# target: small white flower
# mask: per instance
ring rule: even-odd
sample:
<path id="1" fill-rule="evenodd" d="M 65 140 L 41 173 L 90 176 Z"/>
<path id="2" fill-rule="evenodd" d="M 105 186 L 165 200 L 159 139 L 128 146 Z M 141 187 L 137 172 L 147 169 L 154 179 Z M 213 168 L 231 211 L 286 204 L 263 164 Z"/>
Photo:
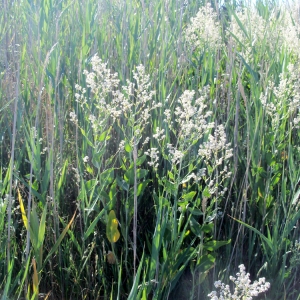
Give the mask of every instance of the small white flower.
<path id="1" fill-rule="evenodd" d="M 79 123 L 78 122 L 77 116 L 75 112 L 73 111 L 71 112 L 70 113 L 70 118 L 71 122 L 73 122 L 75 124 Z"/>
<path id="2" fill-rule="evenodd" d="M 149 162 L 148 163 L 149 166 L 154 166 L 152 167 L 156 168 L 158 167 L 159 153 L 158 149 L 156 148 L 151 148 L 149 152 L 149 150 L 144 153 L 146 155 L 150 157 L 151 161 Z"/>
<path id="3" fill-rule="evenodd" d="M 156 130 L 156 134 L 153 135 L 153 136 L 158 142 L 164 139 L 165 137 L 164 133 L 164 129 L 162 129 L 160 130 L 157 126 Z"/>
<path id="4" fill-rule="evenodd" d="M 32 134 L 34 138 L 37 138 L 38 134 L 38 132 L 36 128 L 37 127 L 32 127 L 31 130 Z"/>
<path id="5" fill-rule="evenodd" d="M 48 150 L 48 148 L 46 147 L 42 150 L 41 154 L 45 154 Z"/>
<path id="6" fill-rule="evenodd" d="M 125 142 L 126 141 L 122 140 L 119 145 L 119 150 L 120 152 L 124 152 L 125 146 Z"/>

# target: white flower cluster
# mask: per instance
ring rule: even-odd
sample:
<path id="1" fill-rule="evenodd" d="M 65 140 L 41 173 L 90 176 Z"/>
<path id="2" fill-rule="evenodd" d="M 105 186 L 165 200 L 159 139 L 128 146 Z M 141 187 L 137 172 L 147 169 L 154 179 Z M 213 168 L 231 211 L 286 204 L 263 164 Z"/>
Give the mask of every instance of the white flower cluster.
<path id="1" fill-rule="evenodd" d="M 162 129 L 160 130 L 158 126 L 156 129 L 156 134 L 153 135 L 154 138 L 158 141 L 160 141 L 164 139 L 165 138 L 164 129 Z"/>
<path id="2" fill-rule="evenodd" d="M 118 152 L 119 151 L 120 152 L 124 152 L 125 150 L 125 142 L 123 139 L 119 144 Z"/>
<path id="3" fill-rule="evenodd" d="M 227 189 L 226 187 L 222 188 L 221 189 L 222 185 L 226 179 L 231 177 L 232 174 L 229 170 L 229 160 L 233 155 L 233 151 L 231 147 L 230 149 L 230 144 L 226 142 L 226 135 L 225 130 L 222 124 L 216 127 L 213 134 L 209 134 L 207 141 L 201 144 L 198 151 L 198 155 L 204 158 L 205 165 L 209 166 L 209 170 L 208 174 L 209 176 L 207 180 L 209 191 L 211 195 L 215 194 L 219 191 L 219 195 L 223 196 Z"/>
<path id="4" fill-rule="evenodd" d="M 299 128 L 300 108 L 300 69 L 291 63 L 287 68 L 287 72 L 281 73 L 279 83 L 276 87 L 274 82 L 269 81 L 267 88 L 265 92 L 261 94 L 260 99 L 261 103 L 264 108 L 267 115 L 271 117 L 272 123 L 272 128 L 276 128 L 280 125 L 280 121 L 284 118 L 292 118 L 290 119 L 292 127 Z"/>
<path id="5" fill-rule="evenodd" d="M 169 143 L 166 145 L 167 159 L 175 166 L 179 164 L 187 153 L 195 159 L 197 155 L 196 150 L 193 155 L 190 149 L 195 144 L 214 127 L 214 122 L 207 122 L 207 119 L 212 115 L 212 111 L 206 110 L 207 106 L 205 103 L 209 100 L 209 93 L 210 87 L 208 85 L 199 91 L 200 95 L 199 98 L 195 99 L 195 91 L 186 90 L 179 98 L 174 111 L 175 118 L 172 122 L 171 111 L 168 109 L 164 111 L 165 118 L 165 122 L 169 129 L 176 137 L 176 146 Z M 164 129 L 157 128 L 154 136 L 159 143 L 165 138 L 165 133 Z"/>
<path id="6" fill-rule="evenodd" d="M 162 103 L 155 103 L 153 99 L 156 91 L 150 90 L 151 86 L 150 75 L 146 74 L 145 69 L 143 65 L 138 65 L 133 73 L 133 77 L 136 81 L 135 84 L 127 80 L 127 86 L 123 86 L 123 93 L 128 96 L 128 100 L 130 101 L 132 109 L 130 111 L 133 122 L 133 126 L 138 126 L 141 134 L 146 125 L 148 124 L 151 117 L 151 111 L 162 106 Z"/>
<path id="7" fill-rule="evenodd" d="M 105 117 L 111 116 L 115 119 L 121 115 L 123 108 L 127 106 L 126 100 L 123 94 L 119 92 L 118 88 L 119 84 L 119 81 L 117 73 L 112 73 L 108 67 L 107 63 L 103 63 L 101 59 L 96 55 L 94 55 L 91 60 L 92 70 L 91 72 L 84 70 L 84 74 L 86 77 L 87 88 L 88 86 L 90 88 L 92 93 L 95 100 L 95 105 L 98 111 L 98 118 L 101 114 L 101 119 L 105 121 Z M 80 103 L 80 104 L 83 109 L 88 102 L 85 94 L 86 90 L 77 84 L 75 87 L 77 91 L 75 95 L 76 101 Z M 95 116 L 91 114 L 90 119 L 93 129 L 95 129 L 101 125 L 97 121 Z"/>
<path id="8" fill-rule="evenodd" d="M 75 96 L 76 100 L 89 116 L 89 119 L 95 132 L 102 132 L 109 117 L 114 122 L 125 116 L 124 120 L 128 122 L 127 126 L 123 126 L 130 128 L 135 127 L 135 131 L 141 134 L 144 128 L 149 122 L 151 116 L 150 112 L 156 108 L 161 107 L 161 103 L 155 103 L 153 99 L 156 91 L 150 90 L 151 85 L 150 76 L 146 74 L 144 66 L 140 65 L 133 71 L 133 77 L 136 82 L 131 82 L 127 79 L 127 84 L 120 89 L 119 86 L 119 81 L 117 73 L 112 73 L 108 67 L 96 54 L 91 58 L 92 71 L 84 70 L 87 86 L 91 91 L 95 107 L 92 113 L 90 105 L 91 101 L 87 99 L 86 90 L 76 83 L 75 87 L 76 91 Z M 78 121 L 74 112 L 70 112 L 71 121 L 77 124 Z"/>
<path id="9" fill-rule="evenodd" d="M 211 159 L 213 155 L 216 160 L 216 166 L 221 165 L 222 165 L 223 161 L 233 156 L 232 149 L 230 148 L 230 144 L 226 142 L 226 135 L 225 130 L 223 125 L 221 124 L 222 125 L 218 125 L 214 132 L 214 135 L 210 134 L 208 138 L 208 141 L 203 143 L 199 148 L 198 152 L 199 156 L 205 157 L 207 161 L 211 160 Z"/>
<path id="10" fill-rule="evenodd" d="M 211 195 L 218 195 L 223 196 L 226 191 L 226 187 L 222 185 L 228 177 L 232 176 L 229 170 L 229 159 L 233 156 L 230 144 L 226 142 L 226 133 L 223 125 L 216 126 L 214 122 L 208 122 L 213 112 L 207 109 L 207 104 L 210 99 L 210 87 L 206 86 L 199 92 L 200 96 L 195 99 L 196 92 L 187 90 L 180 96 L 174 109 L 175 120 L 172 122 L 171 111 L 167 109 L 164 113 L 165 117 L 165 122 L 168 127 L 169 131 L 173 133 L 176 138 L 176 144 L 167 143 L 165 146 L 161 141 L 165 138 L 165 130 L 157 128 L 154 136 L 162 148 L 164 158 L 168 160 L 174 167 L 182 163 L 187 154 L 189 161 L 195 161 L 195 163 L 204 162 L 206 168 L 201 169 L 203 172 L 197 176 L 193 174 L 193 179 L 197 181 L 205 176 L 205 180 Z M 198 148 L 193 147 L 202 141 Z"/>
<path id="11" fill-rule="evenodd" d="M 258 281 L 254 281 L 251 285 L 250 274 L 245 272 L 245 268 L 243 264 L 239 266 L 240 272 L 236 274 L 237 277 L 230 276 L 230 280 L 235 283 L 235 288 L 233 294 L 231 293 L 229 285 L 226 285 L 219 280 L 214 284 L 216 288 L 220 289 L 219 294 L 215 291 L 211 292 L 208 296 L 210 299 L 217 300 L 231 300 L 235 299 L 246 300 L 252 300 L 256 296 L 267 291 L 270 287 L 270 283 L 265 281 L 265 278 L 261 278 L 260 277 Z"/>
<path id="12" fill-rule="evenodd" d="M 191 180 L 195 180 L 193 181 L 198 182 L 205 174 L 205 169 L 200 169 L 197 175 L 193 172 L 184 177 L 185 178 L 181 181 L 181 185 L 182 184 L 189 182 Z"/>
<path id="13" fill-rule="evenodd" d="M 181 165 L 186 154 L 190 159 L 198 162 L 203 161 L 213 170 L 221 166 L 223 170 L 218 170 L 217 175 L 207 172 L 210 191 L 217 191 L 223 179 L 231 175 L 227 170 L 225 161 L 232 156 L 232 151 L 226 141 L 226 135 L 223 126 L 215 126 L 214 122 L 208 122 L 213 112 L 207 109 L 207 104 L 210 100 L 210 86 L 205 86 L 195 98 L 196 92 L 187 90 L 180 96 L 172 114 L 170 109 L 165 110 L 164 128 L 157 127 L 153 136 L 160 148 L 151 147 L 145 154 L 150 157 L 149 165 L 158 168 L 159 157 L 163 157 L 169 161 L 176 170 L 177 165 Z M 151 121 L 151 111 L 160 107 L 162 103 L 155 103 L 154 98 L 155 92 L 151 90 L 150 76 L 146 74 L 144 66 L 138 65 L 133 72 L 134 83 L 128 80 L 120 90 L 116 72 L 114 75 L 96 54 L 92 59 L 92 72 L 85 71 L 87 85 L 90 89 L 92 99 L 87 99 L 87 91 L 77 84 L 75 88 L 77 92 L 75 96 L 85 113 L 95 134 L 100 134 L 111 126 L 112 122 L 116 122 L 124 133 L 125 139 L 119 143 L 118 152 L 124 151 L 125 141 L 131 143 L 133 139 L 137 142 L 141 141 L 146 125 Z M 176 140 L 175 144 L 165 143 L 166 133 L 172 133 Z M 212 9 L 209 5 L 201 10 L 207 15 L 214 14 Z M 70 116 L 71 121 L 78 125 L 78 121 L 76 113 L 71 111 Z M 148 144 L 149 137 L 144 140 L 142 147 Z M 200 149 L 195 147 L 203 140 Z M 89 103 L 93 100 L 93 106 Z"/>
<path id="14" fill-rule="evenodd" d="M 291 10 L 287 9 L 282 9 L 283 13 L 278 23 L 278 29 L 276 38 L 280 38 L 280 43 L 287 48 L 288 51 L 294 54 L 299 58 L 300 56 L 300 26 L 299 17 L 297 14 L 299 11 L 299 3 L 297 4 L 295 0 L 294 7 L 291 7 Z"/>
<path id="15" fill-rule="evenodd" d="M 194 50 L 206 50 L 206 49 L 210 51 L 217 50 L 221 47 L 222 43 L 221 32 L 221 28 L 220 23 L 216 20 L 218 20 L 217 14 L 212 7 L 209 2 L 207 5 L 200 8 L 196 16 L 191 19 L 191 23 L 187 28 L 185 32 L 185 36 L 188 46 Z"/>
<path id="16" fill-rule="evenodd" d="M 233 45 L 238 48 L 241 49 L 241 53 L 245 60 L 248 62 L 253 60 L 253 56 L 252 51 L 253 47 L 264 41 L 265 36 L 267 27 L 266 21 L 261 17 L 255 8 L 248 8 L 240 12 L 236 12 L 236 19 L 233 15 L 229 28 L 228 33 L 229 37 L 232 33 L 233 37 Z M 244 27 L 242 29 L 240 24 Z M 238 23 L 237 18 L 239 21 Z"/>
<path id="17" fill-rule="evenodd" d="M 151 149 L 145 152 L 145 155 L 149 156 L 151 160 L 148 164 L 149 166 L 153 166 L 154 168 L 158 168 L 159 154 L 159 152 L 157 148 L 151 148 Z"/>
<path id="18" fill-rule="evenodd" d="M 206 119 L 212 115 L 212 111 L 205 111 L 207 106 L 205 103 L 209 98 L 209 86 L 205 86 L 202 90 L 199 91 L 200 97 L 195 100 L 194 101 L 195 91 L 186 90 L 183 94 L 178 100 L 178 104 L 175 110 L 176 122 L 178 126 L 179 130 L 179 138 L 183 140 L 188 139 L 190 143 L 190 141 L 194 140 L 198 140 L 210 129 L 214 127 L 214 122 L 208 123 Z M 168 122 L 168 119 L 165 120 Z"/>
<path id="19" fill-rule="evenodd" d="M 174 166 L 180 163 L 184 156 L 184 153 L 181 151 L 177 149 L 171 144 L 167 144 L 167 146 L 169 154 L 169 158 L 171 162 Z"/>
<path id="20" fill-rule="evenodd" d="M 252 8 L 246 8 L 241 11 L 236 13 L 236 16 L 233 16 L 228 30 L 228 36 L 232 36 L 233 45 L 239 49 L 245 60 L 249 63 L 254 61 L 254 53 L 267 53 L 266 49 L 268 49 L 270 53 L 276 53 L 280 49 L 284 48 L 298 56 L 300 56 L 300 23 L 293 19 L 289 12 L 283 9 L 279 15 L 278 9 L 274 9 L 267 20 L 262 17 L 256 8 L 250 7 Z"/>
<path id="21" fill-rule="evenodd" d="M 79 123 L 78 122 L 77 116 L 75 112 L 73 111 L 71 112 L 70 113 L 70 121 L 74 123 L 75 124 Z"/>
<path id="22" fill-rule="evenodd" d="M 108 68 L 107 67 L 107 63 L 103 63 L 101 59 L 96 55 L 94 55 L 91 59 L 92 68 L 92 72 L 88 72 L 87 70 L 84 70 L 84 75 L 86 75 L 86 82 L 88 87 L 91 88 L 92 93 L 96 94 L 105 95 L 110 92 L 111 92 L 116 88 L 118 87 L 119 83 L 119 81 L 117 73 L 111 73 L 110 69 Z"/>
<path id="23" fill-rule="evenodd" d="M 31 129 L 31 133 L 33 138 L 37 138 L 38 134 L 38 132 L 36 128 L 37 127 L 32 127 Z"/>

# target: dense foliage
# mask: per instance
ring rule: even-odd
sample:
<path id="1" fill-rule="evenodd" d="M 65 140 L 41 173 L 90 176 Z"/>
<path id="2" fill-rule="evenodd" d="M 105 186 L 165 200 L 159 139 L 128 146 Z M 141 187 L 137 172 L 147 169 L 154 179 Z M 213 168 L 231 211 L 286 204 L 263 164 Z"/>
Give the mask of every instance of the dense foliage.
<path id="1" fill-rule="evenodd" d="M 298 3 L 278 3 L 266 0 L 248 1 L 119 0 L 32 0 L 14 1 L 2 0 L 0 12 L 0 293 L 2 299 L 248 299 L 258 296 L 267 299 L 300 299 L 300 244 L 299 240 L 300 162 L 300 7 Z"/>

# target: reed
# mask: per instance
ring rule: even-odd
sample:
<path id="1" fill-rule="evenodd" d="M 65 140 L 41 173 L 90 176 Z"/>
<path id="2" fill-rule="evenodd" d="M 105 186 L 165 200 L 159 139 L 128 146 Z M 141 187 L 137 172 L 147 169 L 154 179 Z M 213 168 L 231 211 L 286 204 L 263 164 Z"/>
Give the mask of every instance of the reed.
<path id="1" fill-rule="evenodd" d="M 0 13 L 0 293 L 2 299 L 167 299 L 203 299 L 217 297 L 212 291 L 216 281 L 224 296 L 238 280 L 264 276 L 271 286 L 263 291 L 265 299 L 297 299 L 299 292 L 299 160 L 300 39 L 299 6 L 296 1 L 283 4 L 275 1 L 189 1 L 177 0 L 133 1 L 125 0 L 77 1 L 65 0 L 10 1 L 2 0 Z M 236 278 L 229 279 L 243 264 L 249 272 L 240 271 Z"/>

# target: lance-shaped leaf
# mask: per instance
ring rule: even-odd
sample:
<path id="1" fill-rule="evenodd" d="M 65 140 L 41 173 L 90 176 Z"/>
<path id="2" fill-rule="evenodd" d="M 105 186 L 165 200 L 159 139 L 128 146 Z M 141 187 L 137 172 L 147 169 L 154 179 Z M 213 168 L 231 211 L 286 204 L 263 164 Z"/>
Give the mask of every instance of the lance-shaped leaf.
<path id="1" fill-rule="evenodd" d="M 22 199 L 19 189 L 18 190 L 18 197 L 20 205 L 20 209 L 21 211 L 23 222 L 26 229 L 27 231 L 28 229 L 28 220 L 26 214 L 26 213 Z"/>
<path id="2" fill-rule="evenodd" d="M 37 300 L 38 299 L 39 289 L 39 283 L 37 270 L 36 263 L 35 259 L 33 257 L 32 261 L 33 271 L 33 294 L 34 292 L 33 298 Z"/>

